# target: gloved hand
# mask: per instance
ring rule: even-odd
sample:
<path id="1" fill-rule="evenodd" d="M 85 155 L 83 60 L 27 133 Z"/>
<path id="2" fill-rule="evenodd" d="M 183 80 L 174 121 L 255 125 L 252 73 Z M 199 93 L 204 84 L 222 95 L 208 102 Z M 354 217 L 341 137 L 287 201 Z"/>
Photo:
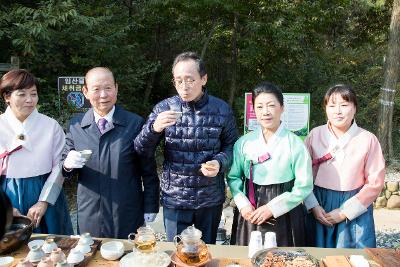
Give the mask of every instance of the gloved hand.
<path id="1" fill-rule="evenodd" d="M 86 159 L 82 157 L 80 153 L 74 150 L 71 150 L 68 154 L 64 162 L 64 168 L 69 169 L 69 170 L 77 168 L 81 168 L 85 165 L 86 161 Z"/>
<path id="2" fill-rule="evenodd" d="M 153 222 L 155 219 L 157 215 L 157 213 L 145 213 L 144 215 L 144 219 L 146 223 Z"/>

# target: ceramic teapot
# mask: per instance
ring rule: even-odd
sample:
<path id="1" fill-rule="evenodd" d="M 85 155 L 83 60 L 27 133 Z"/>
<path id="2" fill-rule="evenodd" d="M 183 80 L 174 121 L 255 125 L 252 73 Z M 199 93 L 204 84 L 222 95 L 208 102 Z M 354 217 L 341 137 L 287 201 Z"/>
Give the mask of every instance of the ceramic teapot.
<path id="1" fill-rule="evenodd" d="M 188 265 L 193 264 L 197 264 L 208 260 L 208 249 L 206 244 L 201 240 L 202 232 L 194 227 L 194 225 L 188 227 L 184 230 L 183 230 L 181 234 L 174 237 L 174 242 L 177 249 L 176 254 L 181 261 Z M 178 243 L 178 238 L 180 240 Z"/>
<path id="2" fill-rule="evenodd" d="M 150 226 L 146 226 L 138 228 L 137 233 L 138 234 L 130 233 L 128 236 L 128 240 L 132 242 L 137 250 L 144 253 L 152 252 L 155 250 L 156 244 L 156 238 L 155 234 L 153 230 Z"/>

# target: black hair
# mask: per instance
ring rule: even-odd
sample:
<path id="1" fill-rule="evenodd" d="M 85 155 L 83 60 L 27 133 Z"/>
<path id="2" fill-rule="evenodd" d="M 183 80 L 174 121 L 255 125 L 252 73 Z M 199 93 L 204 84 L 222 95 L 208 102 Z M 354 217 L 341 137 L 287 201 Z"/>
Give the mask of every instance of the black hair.
<path id="1" fill-rule="evenodd" d="M 174 68 L 179 62 L 188 60 L 192 60 L 196 62 L 198 71 L 200 75 L 200 77 L 202 77 L 207 74 L 204 62 L 203 61 L 195 52 L 183 52 L 175 57 L 172 67 L 172 73 L 174 69 Z"/>
<path id="2" fill-rule="evenodd" d="M 357 111 L 357 99 L 355 91 L 353 90 L 351 86 L 343 84 L 338 84 L 329 88 L 324 97 L 323 104 L 323 108 L 325 108 L 328 103 L 331 96 L 335 94 L 338 94 L 346 101 L 353 103 Z"/>
<path id="3" fill-rule="evenodd" d="M 257 96 L 263 93 L 268 93 L 272 94 L 276 97 L 282 107 L 284 105 L 284 101 L 282 92 L 279 87 L 272 83 L 267 81 L 264 81 L 260 83 L 252 90 L 252 97 L 253 107 Z"/>

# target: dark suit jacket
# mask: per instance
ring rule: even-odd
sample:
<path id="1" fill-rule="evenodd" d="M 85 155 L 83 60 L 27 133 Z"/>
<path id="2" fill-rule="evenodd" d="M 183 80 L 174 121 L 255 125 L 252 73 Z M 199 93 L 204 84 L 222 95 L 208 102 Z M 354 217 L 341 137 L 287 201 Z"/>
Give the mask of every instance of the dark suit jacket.
<path id="1" fill-rule="evenodd" d="M 74 172 L 78 172 L 78 188 L 77 193 L 78 215 L 78 226 L 81 233 L 88 232 L 96 237 L 127 238 L 128 233 L 135 232 L 144 222 L 143 213 L 157 213 L 159 208 L 159 184 L 154 157 L 148 157 L 138 156 L 134 149 L 134 139 L 140 131 L 144 122 L 143 118 L 116 106 L 113 118 L 113 128 L 102 135 L 98 129 L 94 119 L 94 114 L 92 109 L 71 119 L 66 138 L 66 144 L 63 155 L 64 160 L 70 150 L 78 150 L 90 149 L 94 153 L 82 169 L 75 169 L 72 173 L 63 172 L 65 176 L 71 176 Z"/>

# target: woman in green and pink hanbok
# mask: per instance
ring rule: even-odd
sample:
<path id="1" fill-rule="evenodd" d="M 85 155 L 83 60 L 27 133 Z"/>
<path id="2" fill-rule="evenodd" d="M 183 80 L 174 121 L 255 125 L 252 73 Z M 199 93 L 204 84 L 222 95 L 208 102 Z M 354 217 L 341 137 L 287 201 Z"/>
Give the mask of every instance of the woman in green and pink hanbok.
<path id="1" fill-rule="evenodd" d="M 278 246 L 305 246 L 305 238 L 304 211 L 302 203 L 312 190 L 312 173 L 310 156 L 302 140 L 283 126 L 281 122 L 281 115 L 284 109 L 283 102 L 283 96 L 279 88 L 268 82 L 263 82 L 252 91 L 253 106 L 260 126 L 259 128 L 241 137 L 235 144 L 234 148 L 233 163 L 227 179 L 237 207 L 234 224 L 236 229 L 232 230 L 232 243 L 239 245 L 248 245 L 251 231 L 258 230 L 263 233 L 271 231 L 276 233 Z"/>

